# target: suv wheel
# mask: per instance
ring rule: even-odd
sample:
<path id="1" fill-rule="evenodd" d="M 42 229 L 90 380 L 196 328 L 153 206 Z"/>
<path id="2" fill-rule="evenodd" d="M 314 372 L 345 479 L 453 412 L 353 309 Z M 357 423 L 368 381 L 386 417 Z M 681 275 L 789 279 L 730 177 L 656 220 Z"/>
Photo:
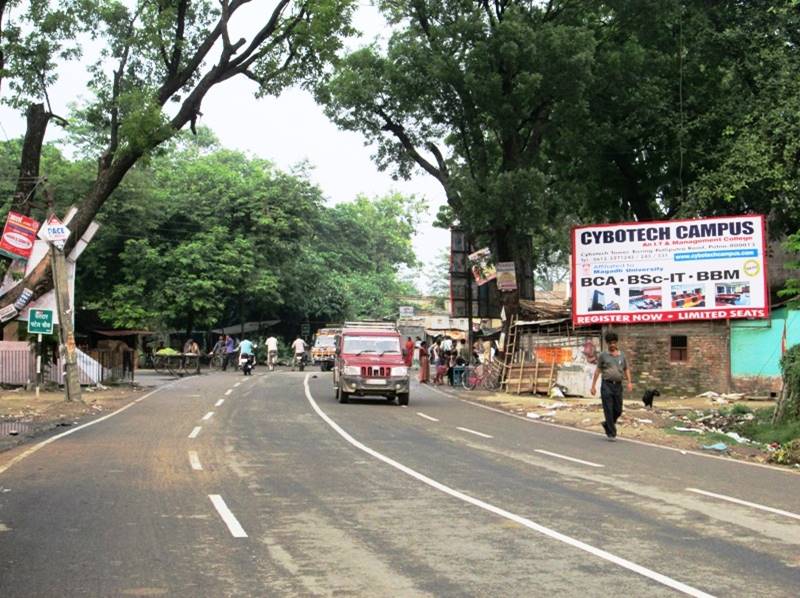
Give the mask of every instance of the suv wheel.
<path id="1" fill-rule="evenodd" d="M 349 397 L 349 393 L 343 392 L 340 385 L 336 390 L 336 397 L 338 402 L 343 404 L 348 402 Z"/>
<path id="2" fill-rule="evenodd" d="M 410 393 L 407 392 L 403 393 L 398 393 L 397 396 L 398 404 L 402 406 L 405 405 L 407 406 L 409 403 L 409 394 Z"/>

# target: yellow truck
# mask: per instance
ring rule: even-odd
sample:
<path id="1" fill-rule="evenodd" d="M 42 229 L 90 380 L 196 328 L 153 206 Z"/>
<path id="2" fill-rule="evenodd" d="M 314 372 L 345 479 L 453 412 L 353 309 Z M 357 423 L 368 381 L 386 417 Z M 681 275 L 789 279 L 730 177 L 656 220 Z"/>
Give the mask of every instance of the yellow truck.
<path id="1" fill-rule="evenodd" d="M 320 366 L 321 371 L 328 371 L 332 369 L 334 364 L 336 347 L 335 340 L 337 335 L 341 333 L 341 328 L 335 328 L 327 327 L 318 330 L 315 335 L 314 342 L 311 349 L 311 357 L 314 364 Z"/>

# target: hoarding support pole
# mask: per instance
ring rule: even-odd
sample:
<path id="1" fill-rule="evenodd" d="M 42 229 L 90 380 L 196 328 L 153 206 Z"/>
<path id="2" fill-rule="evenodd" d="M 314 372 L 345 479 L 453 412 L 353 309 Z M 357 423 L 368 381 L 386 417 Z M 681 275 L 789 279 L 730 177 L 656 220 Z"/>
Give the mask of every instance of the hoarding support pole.
<path id="1" fill-rule="evenodd" d="M 66 261 L 63 251 L 57 249 L 51 244 L 50 250 L 56 301 L 59 314 L 59 332 L 61 344 L 61 354 L 65 363 L 65 392 L 67 401 L 82 401 L 80 384 L 78 375 L 76 350 L 72 320 L 72 309 L 70 305 Z"/>

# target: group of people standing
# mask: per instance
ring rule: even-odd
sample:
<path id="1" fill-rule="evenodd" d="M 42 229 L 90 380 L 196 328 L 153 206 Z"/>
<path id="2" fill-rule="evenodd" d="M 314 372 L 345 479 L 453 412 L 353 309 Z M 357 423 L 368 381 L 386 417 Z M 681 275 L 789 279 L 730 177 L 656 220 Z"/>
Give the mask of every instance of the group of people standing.
<path id="1" fill-rule="evenodd" d="M 471 351 L 464 340 L 456 341 L 447 335 L 435 339 L 429 346 L 427 341 L 422 341 L 418 338 L 416 344 L 409 336 L 406 342 L 406 363 L 410 366 L 412 362 L 414 349 L 417 348 L 419 359 L 419 383 L 445 384 L 445 378 L 451 387 L 455 382 L 455 368 L 469 364 L 481 362 L 482 358 L 477 341 Z"/>

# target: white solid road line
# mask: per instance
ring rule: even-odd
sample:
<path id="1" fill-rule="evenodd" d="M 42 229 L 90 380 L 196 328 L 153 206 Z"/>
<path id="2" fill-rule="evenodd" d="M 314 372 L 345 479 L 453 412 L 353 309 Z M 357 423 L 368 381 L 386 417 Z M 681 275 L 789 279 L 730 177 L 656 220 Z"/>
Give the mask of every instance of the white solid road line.
<path id="1" fill-rule="evenodd" d="M 202 470 L 203 468 L 196 451 L 189 451 L 188 453 L 190 464 L 193 470 Z"/>
<path id="2" fill-rule="evenodd" d="M 489 438 L 489 439 L 493 438 L 493 436 L 480 432 L 466 428 L 462 427 L 457 427 L 456 429 L 469 433 L 485 438 Z"/>
<path id="3" fill-rule="evenodd" d="M 212 410 L 205 415 L 203 416 L 202 420 L 209 420 L 214 414 L 214 412 Z"/>
<path id="4" fill-rule="evenodd" d="M 544 450 L 538 449 L 534 449 L 534 453 L 535 452 L 566 460 L 590 466 L 599 468 L 604 467 L 604 465 L 591 462 L 575 458 L 552 452 Z"/>
<path id="5" fill-rule="evenodd" d="M 765 511 L 800 520 L 800 514 L 790 512 L 762 505 L 723 495 L 710 492 L 695 488 L 686 488 L 687 491 L 719 499 Z"/>
<path id="6" fill-rule="evenodd" d="M 215 407 L 219 407 L 220 406 L 224 403 L 225 399 L 220 399 L 215 403 Z"/>
<path id="7" fill-rule="evenodd" d="M 698 598 L 712 598 L 709 594 L 659 573 L 551 529 L 535 522 L 460 492 L 430 478 L 376 451 L 356 440 L 320 409 L 311 394 L 309 386 L 309 374 L 304 378 L 305 396 L 317 414 L 346 441 L 356 448 L 427 485 L 451 496 L 524 526 L 549 537 L 608 561 L 676 590 Z"/>
<path id="8" fill-rule="evenodd" d="M 200 426 L 196 426 L 189 435 L 188 438 L 192 439 L 197 438 L 202 428 Z"/>
<path id="9" fill-rule="evenodd" d="M 244 538 L 248 537 L 246 533 L 236 518 L 227 506 L 225 502 L 220 495 L 209 495 L 210 500 L 227 526 L 234 538 Z"/>
<path id="10" fill-rule="evenodd" d="M 439 419 L 432 417 L 420 412 L 417 412 L 417 415 L 428 420 L 435 422 L 439 422 Z"/>
<path id="11" fill-rule="evenodd" d="M 45 446 L 62 438 L 99 423 L 123 412 L 138 403 L 148 398 L 159 391 L 169 388 L 180 381 L 171 382 L 148 393 L 111 413 L 56 435 L 49 438 L 37 444 L 26 450 L 12 459 L 4 465 L 0 466 L 0 474 L 2 474 L 15 464 L 36 452 Z"/>
<path id="12" fill-rule="evenodd" d="M 233 391 L 234 390 L 230 389 L 225 392 L 225 396 L 229 396 Z"/>

